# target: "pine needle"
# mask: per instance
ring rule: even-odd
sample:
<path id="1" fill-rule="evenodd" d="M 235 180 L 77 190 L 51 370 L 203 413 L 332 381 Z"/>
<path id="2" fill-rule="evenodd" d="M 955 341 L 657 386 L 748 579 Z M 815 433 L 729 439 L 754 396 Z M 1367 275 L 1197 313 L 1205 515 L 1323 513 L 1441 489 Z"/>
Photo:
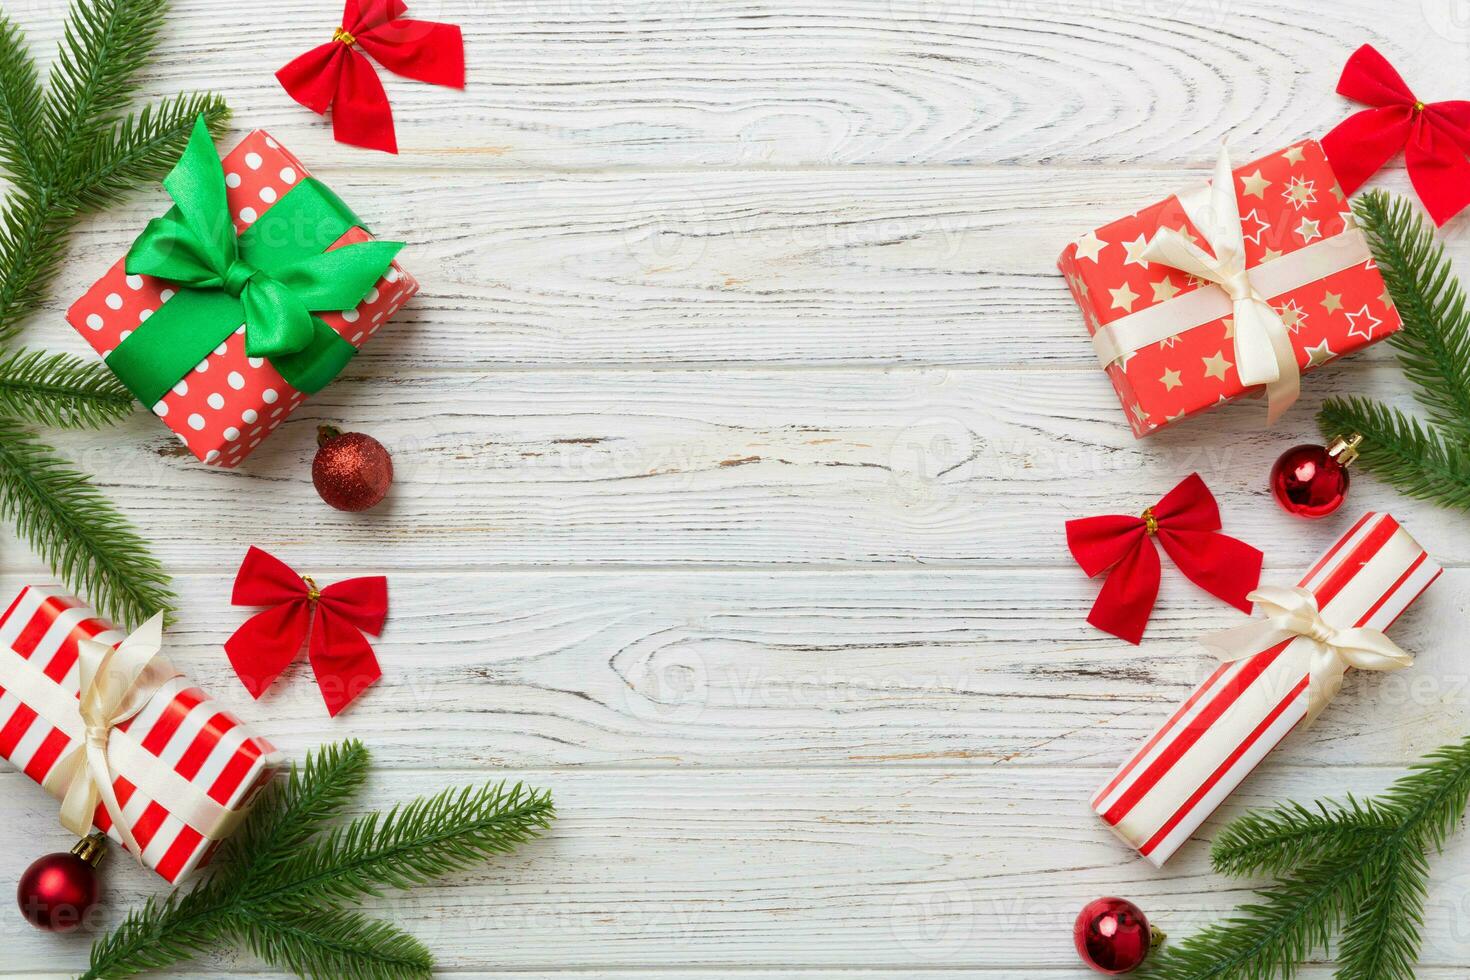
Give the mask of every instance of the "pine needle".
<path id="1" fill-rule="evenodd" d="M 174 598 L 168 579 L 135 530 L 89 482 L 37 438 L 14 421 L 0 417 L 0 517 L 15 523 L 17 534 L 48 560 L 57 573 L 93 598 L 98 611 L 122 624 L 137 624 L 158 611 L 170 609 Z"/>
<path id="2" fill-rule="evenodd" d="M 48 354 L 38 351 L 18 351 L 8 357 L 0 358 L 0 417 L 37 424 L 65 428 L 98 428 L 127 416 L 134 410 L 136 403 L 131 393 L 104 364 L 96 361 L 83 361 L 66 354 Z"/>
<path id="3" fill-rule="evenodd" d="M 14 183 L 28 192 L 37 191 L 43 179 L 44 165 L 38 153 L 45 145 L 43 138 L 44 96 L 24 36 L 4 11 L 0 8 L 0 164 L 10 175 Z"/>
<path id="4" fill-rule="evenodd" d="M 1375 189 L 1354 201 L 1354 211 L 1404 323 L 1389 341 L 1429 418 L 1427 423 L 1390 406 L 1357 397 L 1328 400 L 1318 414 L 1319 427 L 1328 438 L 1355 432 L 1363 435 L 1359 465 L 1405 493 L 1460 510 L 1470 509 L 1470 386 L 1470 316 L 1464 292 L 1429 222 L 1406 200 Z"/>
<path id="5" fill-rule="evenodd" d="M 1431 223 L 1405 198 L 1396 198 L 1381 190 L 1371 191 L 1354 200 L 1354 211 L 1405 326 L 1390 338 L 1406 375 L 1418 387 L 1418 396 L 1433 422 L 1449 431 L 1456 442 L 1470 441 L 1470 313 L 1466 307 L 1466 297 Z"/>
<path id="6" fill-rule="evenodd" d="M 142 74 L 155 53 L 166 18 L 166 0 L 78 0 L 73 5 L 44 91 L 25 39 L 12 20 L 0 9 L 0 165 L 11 180 L 11 191 L 0 212 L 0 344 L 12 342 L 25 320 L 41 308 L 64 259 L 67 235 L 80 215 L 115 204 L 134 188 L 159 181 L 178 158 L 200 113 L 218 136 L 228 115 L 223 99 L 213 95 L 180 95 L 129 114 Z M 172 610 L 168 580 L 142 540 L 78 472 L 66 466 L 18 423 L 76 428 L 101 426 L 127 415 L 132 400 L 105 368 L 60 355 L 0 354 L 0 510 L 73 590 L 84 593 L 103 614 L 134 623 L 157 609 Z"/>
<path id="7" fill-rule="evenodd" d="M 420 941 L 392 925 L 349 910 L 325 909 L 306 915 L 277 915 L 240 913 L 242 938 L 250 950 L 266 963 L 314 980 L 426 980 L 432 975 L 432 954 Z"/>
<path id="8" fill-rule="evenodd" d="M 1368 801 L 1318 802 L 1311 808 L 1290 804 L 1244 816 L 1221 832 L 1212 854 L 1217 872 L 1244 877 L 1264 870 L 1277 876 L 1275 883 L 1257 892 L 1258 901 L 1241 907 L 1225 920 L 1158 952 L 1138 971 L 1139 980 L 1267 980 L 1293 977 L 1307 958 L 1327 951 L 1333 936 L 1341 931 L 1336 980 L 1413 980 L 1420 944 L 1429 869 L 1426 854 L 1440 849 L 1459 823 L 1470 796 L 1470 740 L 1434 751 L 1379 797 Z"/>
<path id="9" fill-rule="evenodd" d="M 1408 495 L 1457 509 L 1470 510 L 1470 453 L 1460 446 L 1448 442 L 1442 432 L 1392 407 L 1356 396 L 1326 400 L 1317 419 L 1322 432 L 1334 435 L 1353 432 L 1365 437 L 1359 447 L 1361 467 Z"/>
<path id="10" fill-rule="evenodd" d="M 340 818 L 367 775 L 368 753 L 358 741 L 351 740 L 319 749 L 264 794 L 234 838 L 226 844 L 210 877 L 190 891 L 136 908 L 112 933 L 95 942 L 85 980 L 124 977 L 169 966 L 232 944 L 242 944 L 268 964 L 312 979 L 417 980 L 430 976 L 433 959 L 425 946 L 396 926 L 369 918 L 349 906 L 386 888 L 408 888 L 484 861 L 546 831 L 555 813 L 548 793 L 501 785 L 452 789 L 329 830 L 325 824 Z"/>

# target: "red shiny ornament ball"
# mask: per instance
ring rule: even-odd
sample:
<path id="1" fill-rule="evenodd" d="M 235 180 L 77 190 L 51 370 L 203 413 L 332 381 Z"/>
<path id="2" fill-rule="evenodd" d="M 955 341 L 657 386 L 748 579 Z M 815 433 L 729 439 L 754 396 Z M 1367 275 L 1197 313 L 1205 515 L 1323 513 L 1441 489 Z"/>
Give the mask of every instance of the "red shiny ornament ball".
<path id="1" fill-rule="evenodd" d="M 319 430 L 317 451 L 312 466 L 313 483 L 321 498 L 332 507 L 345 511 L 362 511 L 375 506 L 386 496 L 393 479 L 393 468 L 391 456 L 378 440 L 362 433 L 343 433 L 329 426 L 321 426 Z"/>
<path id="2" fill-rule="evenodd" d="M 1074 941 L 1079 955 L 1087 966 L 1098 972 L 1113 975 L 1129 972 L 1137 967 L 1145 960 L 1154 942 L 1154 936 L 1145 914 L 1133 903 L 1117 897 L 1104 897 L 1089 903 L 1079 913 L 1074 926 Z"/>
<path id="3" fill-rule="evenodd" d="M 1350 479 L 1348 469 L 1326 446 L 1303 444 L 1290 449 L 1281 455 L 1272 467 L 1269 481 L 1272 494 L 1283 509 L 1296 516 L 1309 519 L 1325 517 L 1338 509 L 1346 499 Z"/>
<path id="4" fill-rule="evenodd" d="M 72 852 L 57 852 L 43 856 L 30 865 L 21 876 L 17 891 L 18 904 L 24 917 L 36 927 L 52 932 L 69 932 L 79 927 L 98 900 L 100 893 L 99 879 L 95 867 Z"/>

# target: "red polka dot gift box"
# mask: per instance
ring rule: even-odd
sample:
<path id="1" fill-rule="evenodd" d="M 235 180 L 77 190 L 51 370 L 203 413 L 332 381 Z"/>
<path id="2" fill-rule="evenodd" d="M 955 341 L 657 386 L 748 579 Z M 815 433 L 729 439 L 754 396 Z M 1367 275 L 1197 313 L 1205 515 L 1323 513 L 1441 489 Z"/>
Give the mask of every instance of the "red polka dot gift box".
<path id="1" fill-rule="evenodd" d="M 285 421 L 310 393 L 329 381 L 419 288 L 415 279 L 394 261 L 382 242 L 368 247 L 384 258 L 379 266 L 346 275 L 332 259 L 353 253 L 348 247 L 375 241 L 352 212 L 288 150 L 260 129 L 249 134 L 220 162 L 201 123 L 179 166 L 165 181 L 175 209 L 150 223 L 138 243 L 71 306 L 66 317 L 132 391 L 206 464 L 233 468 Z M 354 277 L 364 289 L 351 288 L 352 299 L 342 303 L 342 279 Z M 151 258 L 153 267 L 169 270 L 174 279 L 136 270 Z M 341 302 L 342 309 L 321 309 L 323 302 Z"/>
<path id="2" fill-rule="evenodd" d="M 1135 437 L 1141 437 L 1245 394 L 1264 394 L 1268 420 L 1275 421 L 1298 397 L 1301 375 L 1396 333 L 1402 323 L 1321 145 L 1311 139 L 1233 169 L 1223 149 L 1211 179 L 1089 232 L 1066 246 L 1058 263 L 1087 326 L 1097 356 L 1116 392 Z"/>

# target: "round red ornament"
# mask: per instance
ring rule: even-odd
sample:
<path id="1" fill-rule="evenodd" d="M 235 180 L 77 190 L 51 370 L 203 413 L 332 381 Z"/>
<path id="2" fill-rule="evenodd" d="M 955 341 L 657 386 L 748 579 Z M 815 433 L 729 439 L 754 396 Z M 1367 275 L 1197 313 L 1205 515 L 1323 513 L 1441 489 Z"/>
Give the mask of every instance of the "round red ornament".
<path id="1" fill-rule="evenodd" d="M 1074 940 L 1078 954 L 1087 966 L 1098 972 L 1111 975 L 1127 973 L 1142 964 L 1152 948 L 1163 941 L 1164 933 L 1152 928 L 1143 912 L 1133 903 L 1117 897 L 1103 897 L 1088 903 L 1079 913 L 1074 926 Z"/>
<path id="2" fill-rule="evenodd" d="M 1309 519 L 1321 518 L 1336 511 L 1345 501 L 1349 485 L 1348 466 L 1357 458 L 1362 436 L 1354 435 L 1348 438 L 1337 437 L 1327 447 L 1311 444 L 1299 445 L 1283 453 L 1273 465 L 1270 476 L 1270 488 L 1279 505 L 1293 515 Z"/>
<path id="3" fill-rule="evenodd" d="M 324 425 L 318 428 L 318 449 L 312 465 L 313 483 L 321 498 L 332 507 L 346 511 L 362 511 L 375 506 L 385 497 L 393 479 L 392 458 L 379 441 L 363 433 L 344 433 L 333 427 Z"/>
<path id="4" fill-rule="evenodd" d="M 17 899 L 22 915 L 34 926 L 52 932 L 69 932 L 79 927 L 100 896 L 100 884 L 95 867 L 105 854 L 102 835 L 94 834 L 81 840 L 68 852 L 57 852 L 46 855 L 33 862 L 21 876 L 17 890 Z"/>

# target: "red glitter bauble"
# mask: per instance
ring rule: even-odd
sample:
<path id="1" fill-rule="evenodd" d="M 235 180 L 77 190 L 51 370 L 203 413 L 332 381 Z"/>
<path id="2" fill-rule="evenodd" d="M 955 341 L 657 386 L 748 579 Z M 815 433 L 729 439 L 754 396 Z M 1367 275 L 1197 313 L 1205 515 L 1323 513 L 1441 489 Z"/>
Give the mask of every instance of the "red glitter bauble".
<path id="1" fill-rule="evenodd" d="M 1309 444 L 1298 445 L 1282 454 L 1273 466 L 1270 475 L 1270 487 L 1273 495 L 1283 509 L 1296 516 L 1309 519 L 1325 517 L 1338 509 L 1345 501 L 1350 481 L 1347 467 L 1356 457 L 1357 441 L 1337 439 L 1328 446 Z"/>
<path id="2" fill-rule="evenodd" d="M 58 852 L 45 855 L 31 864 L 21 876 L 17 890 L 17 899 L 22 914 L 34 926 L 52 932 L 69 932 L 80 927 L 100 896 L 100 885 L 95 865 L 103 853 L 100 834 L 79 841 L 71 852 Z"/>
<path id="3" fill-rule="evenodd" d="M 1162 940 L 1162 934 L 1151 928 L 1145 914 L 1133 903 L 1117 897 L 1104 897 L 1089 903 L 1079 913 L 1074 926 L 1074 941 L 1079 955 L 1088 966 L 1098 972 L 1113 975 L 1129 972 L 1139 966 L 1147 957 L 1152 947 Z"/>
<path id="4" fill-rule="evenodd" d="M 375 506 L 386 496 L 393 479 L 393 468 L 391 456 L 378 440 L 362 433 L 343 433 L 329 426 L 320 426 L 318 432 L 318 449 L 312 465 L 313 483 L 321 498 L 332 507 L 345 511 L 362 511 Z"/>

